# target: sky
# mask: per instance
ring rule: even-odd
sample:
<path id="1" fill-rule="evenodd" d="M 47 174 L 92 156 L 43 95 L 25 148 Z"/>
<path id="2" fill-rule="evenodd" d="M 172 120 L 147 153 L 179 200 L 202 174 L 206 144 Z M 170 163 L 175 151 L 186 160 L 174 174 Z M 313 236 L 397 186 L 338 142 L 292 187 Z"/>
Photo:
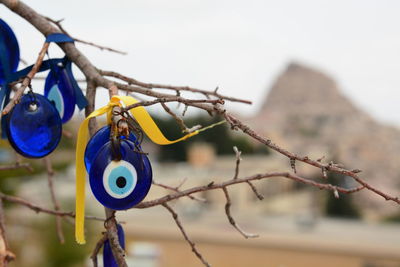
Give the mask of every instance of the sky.
<path id="1" fill-rule="evenodd" d="M 220 93 L 252 100 L 253 106 L 240 104 L 227 106 L 245 115 L 254 114 L 259 109 L 276 77 L 290 62 L 295 61 L 320 69 L 335 79 L 344 94 L 354 101 L 356 105 L 376 118 L 392 125 L 400 126 L 400 37 L 400 1 L 374 0 L 337 0 L 333 1 L 319 0 L 296 1 L 236 0 L 118 0 L 111 1 L 99 0 L 71 0 L 65 1 L 31 0 L 28 4 L 40 13 L 55 19 L 64 19 L 63 26 L 75 37 L 129 52 L 127 56 L 101 51 L 84 45 L 76 44 L 98 68 L 117 71 L 142 81 L 191 86 L 211 90 L 218 86 Z M 19 40 L 22 58 L 31 63 L 35 61 L 44 39 L 32 26 L 0 4 L 0 16 L 13 28 Z M 59 49 L 53 46 L 50 51 L 51 56 L 61 56 Z M 104 90 L 99 99 L 99 105 L 105 104 L 107 95 Z"/>

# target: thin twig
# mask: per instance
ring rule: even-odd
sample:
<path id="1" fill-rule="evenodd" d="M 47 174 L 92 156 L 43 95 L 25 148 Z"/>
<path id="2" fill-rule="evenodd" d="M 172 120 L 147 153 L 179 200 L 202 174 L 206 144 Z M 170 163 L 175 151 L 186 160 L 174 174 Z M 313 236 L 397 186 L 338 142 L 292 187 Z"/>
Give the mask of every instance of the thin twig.
<path id="1" fill-rule="evenodd" d="M 185 124 L 183 120 L 183 119 L 178 116 L 173 112 L 171 110 L 165 103 L 161 102 L 161 104 L 164 109 L 177 123 L 180 127 L 182 131 L 182 132 L 187 133 L 189 132 L 189 129 Z"/>
<path id="2" fill-rule="evenodd" d="M 349 189 L 332 185 L 332 184 L 319 183 L 312 180 L 301 177 L 293 173 L 289 172 L 269 172 L 271 173 L 258 174 L 242 178 L 233 179 L 220 183 L 215 183 L 213 182 L 206 185 L 194 187 L 189 189 L 174 193 L 152 200 L 143 202 L 135 206 L 135 208 L 141 208 L 139 209 L 147 208 L 163 204 L 164 203 L 199 192 L 202 192 L 219 189 L 237 184 L 246 183 L 249 181 L 252 181 L 265 179 L 283 177 L 294 181 L 299 182 L 321 189 L 332 191 L 337 190 L 342 193 L 349 194 L 357 192 L 365 188 L 364 186 L 361 186 Z"/>
<path id="3" fill-rule="evenodd" d="M 240 99 L 219 94 L 216 90 L 210 91 L 194 88 L 186 86 L 176 86 L 160 84 L 151 83 L 147 83 L 141 82 L 137 80 L 123 75 L 116 72 L 110 71 L 98 70 L 101 75 L 106 76 L 113 77 L 134 85 L 140 86 L 149 89 L 167 89 L 177 91 L 189 91 L 195 93 L 200 93 L 206 96 L 214 96 L 221 99 L 233 102 L 238 102 L 248 104 L 252 104 L 252 102 L 247 100 Z"/>
<path id="4" fill-rule="evenodd" d="M 46 167 L 48 181 L 48 185 L 50 192 L 51 197 L 53 204 L 55 210 L 58 211 L 60 210 L 60 205 L 58 199 L 57 199 L 54 187 L 54 171 L 49 157 L 45 157 L 43 160 Z M 61 244 L 64 244 L 65 241 L 63 232 L 62 227 L 62 220 L 61 222 L 62 217 L 60 216 L 56 216 L 56 226 L 58 238 Z"/>
<path id="5" fill-rule="evenodd" d="M 64 217 L 68 217 L 75 218 L 75 213 L 71 211 L 58 211 L 39 206 L 39 205 L 35 204 L 31 201 L 18 197 L 5 194 L 0 192 L 0 199 L 1 199 L 5 201 L 15 203 L 26 207 L 36 212 L 37 213 L 43 213 Z M 91 220 L 104 221 L 104 218 L 100 218 L 95 216 L 88 216 L 88 215 L 84 218 Z"/>
<path id="6" fill-rule="evenodd" d="M 174 220 L 181 232 L 187 242 L 190 246 L 192 250 L 192 251 L 196 256 L 205 266 L 209 267 L 211 266 L 204 258 L 198 250 L 197 251 L 196 244 L 192 241 L 191 241 L 186 232 L 184 228 L 179 219 L 178 215 L 167 203 L 163 203 L 162 206 L 166 208 L 171 214 Z"/>
<path id="7" fill-rule="evenodd" d="M 236 158 L 235 173 L 233 178 L 234 180 L 238 178 L 239 173 L 239 169 L 242 158 L 241 160 L 241 154 L 242 152 L 235 146 L 234 145 L 233 149 L 235 153 Z M 247 183 L 250 187 L 256 196 L 259 200 L 263 200 L 264 198 L 258 191 L 256 187 L 249 181 L 247 181 Z"/>
<path id="8" fill-rule="evenodd" d="M 236 160 L 235 171 L 233 179 L 237 179 L 239 174 L 239 168 L 241 160 L 241 150 L 240 152 L 236 146 L 234 146 L 233 149 L 235 153 L 236 157 Z"/>
<path id="9" fill-rule="evenodd" d="M 275 144 L 270 140 L 262 137 L 248 126 L 236 118 L 232 115 L 227 113 L 223 110 L 217 110 L 220 114 L 224 115 L 228 122 L 230 122 L 232 126 L 234 126 L 261 143 L 265 145 L 290 159 L 291 158 L 321 169 L 323 168 L 327 171 L 330 171 L 341 174 L 351 177 L 360 184 L 364 188 L 371 191 L 384 198 L 385 200 L 389 201 L 389 200 L 400 204 L 400 200 L 399 197 L 395 197 L 383 192 L 380 190 L 369 184 L 355 174 L 361 171 L 355 168 L 355 172 L 345 169 L 334 164 L 325 164 L 318 161 L 310 159 L 308 156 L 300 156 L 285 149 Z"/>
<path id="10" fill-rule="evenodd" d="M 222 187 L 226 200 L 225 208 L 225 212 L 230 224 L 241 234 L 247 239 L 248 238 L 255 238 L 260 236 L 256 234 L 254 234 L 248 233 L 241 229 L 241 228 L 236 222 L 232 216 L 231 213 L 230 209 L 231 205 L 231 200 L 229 194 L 229 193 L 226 187 Z"/>
<path id="11" fill-rule="evenodd" d="M 63 20 L 64 19 L 58 20 L 54 20 L 48 17 L 44 16 L 43 16 L 45 19 L 51 22 L 57 26 L 63 33 L 69 36 L 77 42 L 91 46 L 95 47 L 101 50 L 105 50 L 111 52 L 117 53 L 123 55 L 127 55 L 127 52 L 124 52 L 119 50 L 104 46 L 93 43 L 94 42 L 84 41 L 84 40 L 73 37 L 70 36 L 62 26 L 61 23 Z"/>
<path id="12" fill-rule="evenodd" d="M 254 185 L 251 181 L 247 181 L 247 183 L 250 187 L 256 196 L 259 200 L 263 200 L 264 198 L 264 196 L 258 192 L 257 188 Z"/>
<path id="13" fill-rule="evenodd" d="M 117 222 L 115 218 L 115 211 L 107 208 L 105 208 L 107 219 L 106 219 L 104 224 L 107 231 L 107 237 L 110 243 L 111 250 L 115 260 L 117 263 L 119 267 L 126 267 L 128 266 L 125 260 L 125 253 L 124 249 L 120 246 L 118 235 Z"/>
<path id="14" fill-rule="evenodd" d="M 0 266 L 7 266 L 9 262 L 15 259 L 15 255 L 10 251 L 8 249 L 8 245 L 5 228 L 5 223 L 4 214 L 3 203 L 1 199 L 0 200 Z"/>
<path id="15" fill-rule="evenodd" d="M 202 99 L 185 99 L 181 97 L 173 96 L 172 97 L 166 98 L 158 98 L 154 100 L 150 101 L 142 101 L 125 107 L 124 110 L 129 110 L 135 108 L 139 106 L 148 106 L 153 105 L 158 103 L 177 102 L 188 104 L 199 103 L 207 103 L 215 105 L 215 104 L 222 103 L 220 99 L 216 100 Z"/>
<path id="16" fill-rule="evenodd" d="M 7 165 L 0 165 L 0 171 L 9 170 L 11 170 L 23 168 L 27 170 L 29 172 L 33 172 L 33 168 L 30 165 L 30 163 L 20 163 L 16 162 L 15 164 Z"/>
<path id="17" fill-rule="evenodd" d="M 180 192 L 179 187 L 174 187 L 163 184 L 156 182 L 155 183 L 154 179 L 152 183 L 157 186 L 170 190 L 176 192 Z M 202 198 L 200 198 L 196 196 L 188 195 L 187 197 L 193 200 L 199 201 L 202 202 L 206 202 L 206 200 Z"/>
<path id="18" fill-rule="evenodd" d="M 91 258 L 93 263 L 93 267 L 98 267 L 98 261 L 97 256 L 100 250 L 103 246 L 105 242 L 108 238 L 107 239 L 107 235 L 104 231 L 102 234 L 102 236 L 98 242 L 97 242 L 95 247 L 90 257 Z"/>

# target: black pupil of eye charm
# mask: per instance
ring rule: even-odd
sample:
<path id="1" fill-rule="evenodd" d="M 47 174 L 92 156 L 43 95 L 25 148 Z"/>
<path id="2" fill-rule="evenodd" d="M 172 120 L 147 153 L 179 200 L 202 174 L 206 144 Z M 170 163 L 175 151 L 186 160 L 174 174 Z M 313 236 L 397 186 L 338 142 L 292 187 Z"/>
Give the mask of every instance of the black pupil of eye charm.
<path id="1" fill-rule="evenodd" d="M 89 178 L 91 190 L 98 201 L 107 207 L 116 210 L 122 210 L 130 208 L 142 201 L 149 191 L 152 181 L 152 172 L 150 163 L 146 155 L 136 152 L 137 146 L 132 142 L 126 139 L 122 139 L 119 146 L 121 156 L 121 160 L 113 160 L 113 149 L 111 141 L 106 142 L 97 152 L 94 158 L 90 163 Z M 87 147 L 86 152 L 90 149 Z"/>
<path id="2" fill-rule="evenodd" d="M 56 109 L 48 99 L 38 94 L 26 94 L 21 99 L 20 103 L 16 105 L 10 113 L 6 115 L 7 125 L 6 130 L 8 139 L 13 148 L 20 154 L 26 157 L 35 158 L 41 158 L 51 153 L 57 146 L 61 138 L 62 132 L 62 124 L 61 119 Z"/>
<path id="3" fill-rule="evenodd" d="M 118 177 L 116 181 L 116 185 L 120 188 L 124 188 L 127 183 L 126 180 L 126 178 L 122 176 Z"/>

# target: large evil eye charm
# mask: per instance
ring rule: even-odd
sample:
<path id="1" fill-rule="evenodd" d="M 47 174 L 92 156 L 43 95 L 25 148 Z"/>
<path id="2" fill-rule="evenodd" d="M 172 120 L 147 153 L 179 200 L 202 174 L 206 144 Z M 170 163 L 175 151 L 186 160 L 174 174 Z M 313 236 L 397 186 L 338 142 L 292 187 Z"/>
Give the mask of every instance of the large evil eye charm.
<path id="1" fill-rule="evenodd" d="M 6 115 L 7 125 L 6 129 L 9 142 L 16 151 L 25 157 L 40 158 L 50 154 L 57 146 L 61 138 L 62 130 L 62 125 L 60 117 L 56 109 L 48 99 L 38 94 L 32 94 L 27 94 L 22 97 L 20 103 L 15 106 L 10 113 Z"/>
<path id="2" fill-rule="evenodd" d="M 86 147 L 84 158 L 85 164 L 86 169 L 89 174 L 90 171 L 91 163 L 94 158 L 97 154 L 97 153 L 103 145 L 110 141 L 111 126 L 105 126 L 101 128 L 91 137 Z M 137 147 L 136 150 L 141 150 L 141 148 L 139 144 L 135 135 L 131 133 L 129 136 L 129 140 L 134 143 Z M 148 161 L 148 157 L 145 157 L 142 159 Z"/>
<path id="3" fill-rule="evenodd" d="M 45 85 L 44 94 L 51 102 L 53 102 L 59 113 L 63 123 L 67 122 L 72 116 L 74 112 L 76 101 L 74 83 L 76 83 L 72 74 L 70 66 L 71 62 L 68 62 L 69 65 L 61 65 L 63 64 L 53 66 L 46 79 Z"/>
<path id="4" fill-rule="evenodd" d="M 14 33 L 7 23 L 0 19 L 0 84 L 4 82 L 6 78 L 6 76 L 16 71 L 20 60 L 20 55 L 18 42 Z"/>
<path id="5" fill-rule="evenodd" d="M 124 210 L 133 207 L 145 198 L 150 188 L 152 181 L 152 172 L 150 163 L 146 155 L 137 152 L 135 144 L 128 140 L 121 139 L 119 146 L 120 160 L 114 160 L 115 149 L 110 141 L 103 145 L 91 163 L 89 174 L 90 186 L 94 195 L 98 201 L 108 208 L 116 210 Z"/>

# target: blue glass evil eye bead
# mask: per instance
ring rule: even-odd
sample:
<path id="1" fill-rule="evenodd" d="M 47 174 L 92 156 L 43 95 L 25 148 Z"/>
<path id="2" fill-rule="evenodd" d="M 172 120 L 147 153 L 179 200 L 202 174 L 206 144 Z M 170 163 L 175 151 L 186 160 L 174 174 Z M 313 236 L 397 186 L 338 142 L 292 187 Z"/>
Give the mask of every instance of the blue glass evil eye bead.
<path id="1" fill-rule="evenodd" d="M 111 126 L 105 126 L 101 128 L 91 137 L 91 138 L 88 143 L 85 150 L 85 157 L 84 155 L 85 166 L 88 173 L 90 172 L 90 168 L 92 160 L 94 159 L 97 153 L 103 145 L 110 141 Z M 134 134 L 130 133 L 129 140 L 137 144 L 137 149 L 141 149 Z"/>
<path id="2" fill-rule="evenodd" d="M 103 205 L 108 208 L 116 210 L 124 210 L 133 207 L 144 199 L 150 188 L 152 181 L 152 172 L 150 163 L 145 154 L 134 152 L 135 146 L 130 140 L 121 140 L 119 148 L 122 157 L 120 161 L 113 160 L 113 152 L 111 142 L 107 142 L 98 152 L 92 163 L 89 174 L 90 187 L 97 200 Z"/>
<path id="3" fill-rule="evenodd" d="M 59 113 L 63 123 L 64 123 L 70 120 L 74 112 L 76 103 L 75 90 L 72 79 L 74 79 L 72 73 L 69 68 L 62 66 L 55 65 L 51 70 L 48 75 L 46 79 L 45 85 L 44 94 L 51 102 L 53 102 Z"/>
<path id="4" fill-rule="evenodd" d="M 38 94 L 26 94 L 21 99 L 20 103 L 16 105 L 10 113 L 6 115 L 7 125 L 6 129 L 9 142 L 16 151 L 25 157 L 36 158 L 41 158 L 51 153 L 57 146 L 61 138 L 62 132 L 62 125 L 60 117 L 56 109 L 48 99 Z"/>
<path id="5" fill-rule="evenodd" d="M 16 71 L 20 60 L 20 55 L 18 42 L 14 33 L 7 23 L 0 19 L 0 83 L 4 82 L 7 74 L 5 72 L 9 71 L 8 75 Z"/>
<path id="6" fill-rule="evenodd" d="M 115 260 L 113 256 L 109 240 L 106 240 L 103 247 L 103 267 L 118 267 L 118 265 Z M 118 238 L 119 243 L 123 250 L 124 248 L 125 250 L 125 238 L 123 229 L 121 225 L 119 224 L 117 224 L 117 228 Z"/>

